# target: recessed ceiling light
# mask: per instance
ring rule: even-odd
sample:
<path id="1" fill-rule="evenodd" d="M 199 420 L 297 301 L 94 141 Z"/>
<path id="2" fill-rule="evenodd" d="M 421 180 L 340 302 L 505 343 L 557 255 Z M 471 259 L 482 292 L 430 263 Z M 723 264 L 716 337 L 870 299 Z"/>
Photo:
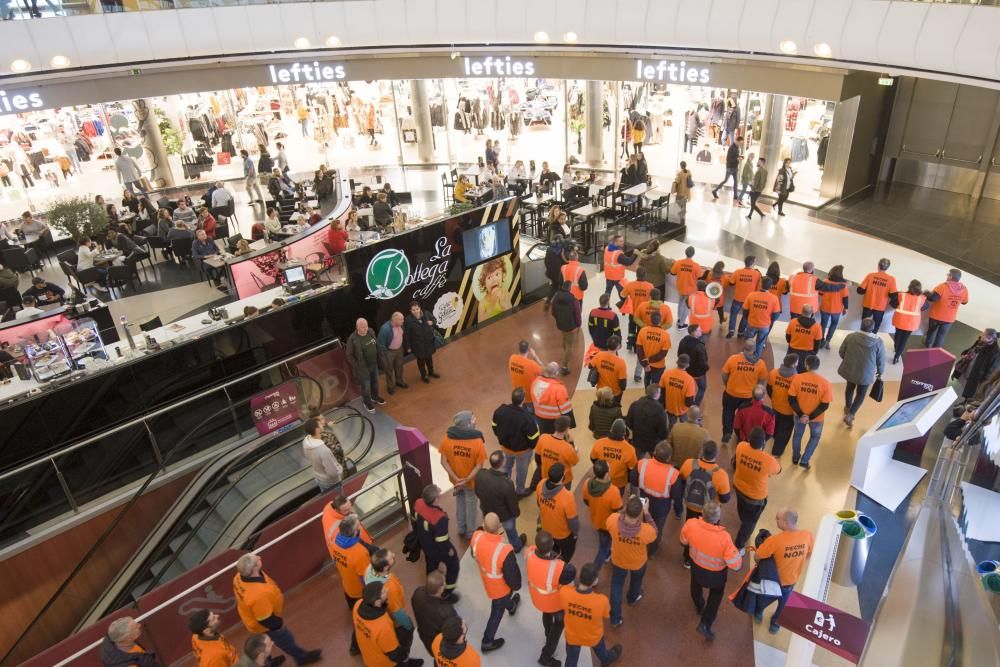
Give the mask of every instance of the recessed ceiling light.
<path id="1" fill-rule="evenodd" d="M 814 53 L 818 56 L 824 58 L 828 58 L 832 56 L 832 50 L 829 44 L 825 42 L 821 42 L 814 45 Z"/>
<path id="2" fill-rule="evenodd" d="M 797 51 L 797 46 L 794 41 L 790 40 L 784 40 L 780 43 L 779 47 L 782 52 L 786 54 L 795 54 Z"/>
<path id="3" fill-rule="evenodd" d="M 534 35 L 534 41 L 541 43 L 549 42 L 549 35 L 544 31 L 537 31 Z"/>
<path id="4" fill-rule="evenodd" d="M 28 71 L 31 67 L 30 62 L 24 59 L 15 59 L 11 64 L 11 70 L 16 73 L 22 73 Z"/>
<path id="5" fill-rule="evenodd" d="M 334 35 L 330 35 L 326 41 L 326 45 L 330 47 L 334 47 L 339 46 L 341 42 L 340 38 Z"/>
<path id="6" fill-rule="evenodd" d="M 294 42 L 294 46 L 299 49 L 305 49 L 310 47 L 310 42 L 308 38 L 304 37 L 298 37 Z"/>
<path id="7" fill-rule="evenodd" d="M 50 62 L 51 66 L 55 68 L 64 68 L 69 66 L 70 62 L 69 58 L 65 56 L 61 55 L 53 56 Z"/>
<path id="8" fill-rule="evenodd" d="M 574 31 L 569 31 L 563 34 L 563 40 L 568 43 L 573 43 L 577 42 L 578 36 Z"/>

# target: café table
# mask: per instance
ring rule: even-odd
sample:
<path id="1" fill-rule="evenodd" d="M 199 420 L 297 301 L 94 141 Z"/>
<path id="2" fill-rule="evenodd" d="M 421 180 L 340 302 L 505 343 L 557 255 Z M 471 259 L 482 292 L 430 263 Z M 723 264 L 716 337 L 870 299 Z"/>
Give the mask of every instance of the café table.
<path id="1" fill-rule="evenodd" d="M 540 235 L 540 220 L 542 207 L 554 199 L 553 195 L 549 194 L 541 194 L 527 197 L 521 200 L 527 214 L 523 217 L 530 220 L 530 228 L 527 224 L 523 231 L 537 237 Z"/>
<path id="2" fill-rule="evenodd" d="M 608 207 L 598 205 L 586 204 L 582 206 L 568 211 L 568 214 L 581 219 L 583 223 L 583 235 L 582 237 L 584 254 L 587 254 L 596 247 L 596 238 L 594 218 L 608 210 Z"/>

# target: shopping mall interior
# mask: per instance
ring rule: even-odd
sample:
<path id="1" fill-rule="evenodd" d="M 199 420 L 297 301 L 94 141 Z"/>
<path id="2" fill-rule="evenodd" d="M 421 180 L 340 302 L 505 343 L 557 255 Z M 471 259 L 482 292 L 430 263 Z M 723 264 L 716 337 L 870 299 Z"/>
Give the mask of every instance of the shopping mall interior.
<path id="1" fill-rule="evenodd" d="M 0 422 L 0 557 L 5 569 L 0 665 L 226 665 L 601 665 L 630 662 L 785 666 L 1000 665 L 1000 327 L 992 307 L 1000 297 L 1000 14 L 994 3 L 891 0 L 579 0 L 353 0 L 257 4 L 250 0 L 0 1 Z M 661 295 L 660 320 L 642 304 Z"/>

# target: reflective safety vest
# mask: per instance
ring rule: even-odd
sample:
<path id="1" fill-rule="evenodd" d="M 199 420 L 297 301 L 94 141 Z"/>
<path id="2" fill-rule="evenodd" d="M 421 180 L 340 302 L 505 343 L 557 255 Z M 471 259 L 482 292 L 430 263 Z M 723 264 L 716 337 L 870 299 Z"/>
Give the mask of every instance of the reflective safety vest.
<path id="1" fill-rule="evenodd" d="M 483 530 L 477 530 L 471 539 L 471 548 L 473 556 L 478 565 L 486 593 L 491 600 L 501 598 L 511 593 L 511 590 L 504 578 L 502 569 L 504 560 L 513 550 L 510 545 L 502 541 L 502 536 L 498 534 L 490 534 Z"/>
<path id="2" fill-rule="evenodd" d="M 716 306 L 716 301 L 708 296 L 703 292 L 696 292 L 688 297 L 689 319 L 689 324 L 697 324 L 704 333 L 710 333 L 713 326 L 713 311 Z"/>
<path id="3" fill-rule="evenodd" d="M 604 253 L 604 271 L 606 279 L 612 281 L 619 281 L 623 279 L 625 275 L 625 267 L 618 261 L 623 252 L 620 249 L 612 250 L 606 247 Z"/>
<path id="4" fill-rule="evenodd" d="M 688 542 L 691 559 L 701 568 L 711 571 L 721 571 L 727 568 L 734 569 L 739 569 L 742 563 L 742 558 L 734 545 L 730 536 L 721 526 L 710 524 L 703 519 L 699 518 L 686 523 L 683 529 L 682 535 L 686 533 Z"/>
<path id="5" fill-rule="evenodd" d="M 561 275 L 564 282 L 570 282 L 570 293 L 578 300 L 582 300 L 584 295 L 583 290 L 579 287 L 580 278 L 583 274 L 583 268 L 578 261 L 571 261 L 561 267 Z"/>
<path id="6" fill-rule="evenodd" d="M 790 277 L 789 282 L 789 308 L 791 313 L 798 314 L 802 314 L 802 307 L 807 304 L 812 305 L 814 313 L 819 313 L 819 295 L 816 289 L 817 278 L 812 274 L 800 272 Z"/>
<path id="7" fill-rule="evenodd" d="M 552 613 L 560 611 L 562 607 L 559 592 L 559 579 L 563 571 L 565 564 L 560 558 L 554 558 L 549 560 L 538 557 L 536 547 L 532 546 L 527 549 L 525 564 L 530 593 L 534 606 L 543 613 Z"/>
<path id="8" fill-rule="evenodd" d="M 679 476 L 679 471 L 669 464 L 660 462 L 653 458 L 643 458 L 638 465 L 638 485 L 642 492 L 649 496 L 656 498 L 669 498 L 671 487 L 677 480 Z"/>
<path id="9" fill-rule="evenodd" d="M 898 295 L 898 306 L 894 313 L 892 323 L 894 328 L 901 330 L 910 332 L 914 331 L 919 327 L 921 316 L 922 308 L 927 298 L 922 294 L 913 295 L 908 292 L 900 292 Z"/>
<path id="10" fill-rule="evenodd" d="M 556 379 L 539 376 L 534 380 L 531 390 L 531 400 L 536 417 L 544 419 L 556 419 L 562 414 L 567 414 L 571 411 L 572 407 L 568 392 L 562 382 Z"/>

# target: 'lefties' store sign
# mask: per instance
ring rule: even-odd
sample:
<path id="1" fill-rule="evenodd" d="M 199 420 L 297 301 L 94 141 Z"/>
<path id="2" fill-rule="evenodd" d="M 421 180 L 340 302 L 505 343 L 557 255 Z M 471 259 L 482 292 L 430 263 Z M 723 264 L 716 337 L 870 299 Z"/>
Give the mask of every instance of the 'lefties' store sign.
<path id="1" fill-rule="evenodd" d="M 332 82 L 346 79 L 346 71 L 344 66 L 339 64 L 322 64 L 318 62 L 308 63 L 300 63 L 296 62 L 289 65 L 267 65 L 272 84 L 278 84 L 320 82 Z"/>

